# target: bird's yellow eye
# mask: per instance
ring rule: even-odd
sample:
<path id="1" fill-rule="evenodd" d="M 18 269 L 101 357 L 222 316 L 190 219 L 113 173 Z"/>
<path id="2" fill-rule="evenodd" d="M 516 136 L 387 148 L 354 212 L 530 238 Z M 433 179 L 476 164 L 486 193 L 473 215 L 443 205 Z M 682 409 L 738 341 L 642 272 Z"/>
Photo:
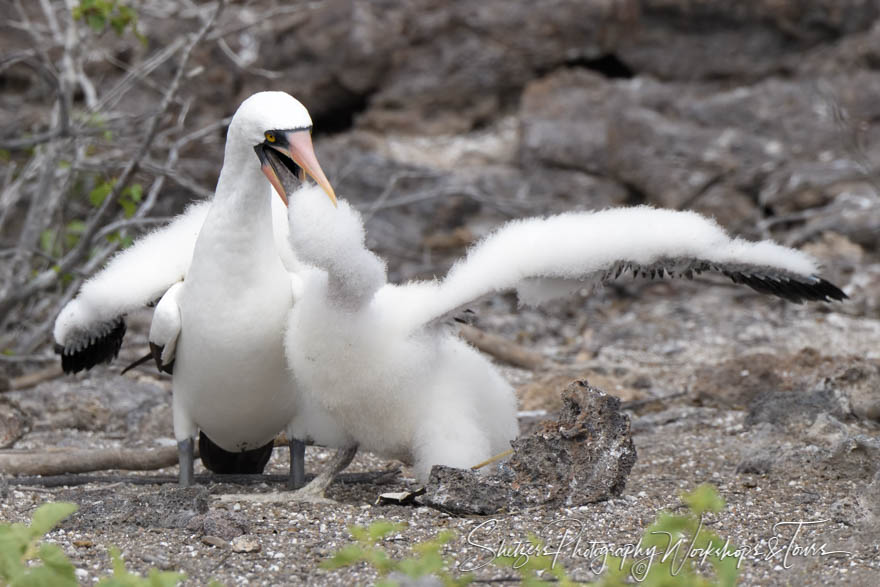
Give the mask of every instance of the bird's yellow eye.
<path id="1" fill-rule="evenodd" d="M 276 137 L 274 133 L 272 132 L 266 132 L 265 135 L 266 140 L 270 143 L 274 143 L 276 141 Z"/>

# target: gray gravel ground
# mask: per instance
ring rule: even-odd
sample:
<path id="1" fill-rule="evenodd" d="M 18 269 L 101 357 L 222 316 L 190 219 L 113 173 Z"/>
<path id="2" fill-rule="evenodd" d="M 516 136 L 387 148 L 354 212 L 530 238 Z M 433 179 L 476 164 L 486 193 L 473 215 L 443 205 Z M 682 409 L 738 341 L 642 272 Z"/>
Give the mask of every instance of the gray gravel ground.
<path id="1" fill-rule="evenodd" d="M 588 557 L 590 543 L 633 545 L 660 510 L 680 509 L 680 494 L 706 481 L 717 486 L 728 505 L 721 513 L 706 517 L 705 525 L 733 544 L 751 549 L 742 562 L 741 585 L 875 585 L 880 581 L 878 482 L 871 483 L 876 467 L 878 423 L 822 412 L 798 425 L 787 421 L 748 424 L 758 408 L 732 409 L 693 399 L 699 370 L 764 351 L 777 358 L 783 383 L 808 368 L 790 358 L 810 346 L 837 368 L 857 358 L 880 359 L 880 319 L 846 315 L 846 306 L 790 306 L 729 287 L 705 288 L 697 284 L 637 284 L 621 292 L 603 292 L 541 312 L 525 309 L 511 315 L 506 298 L 479 307 L 481 327 L 515 339 L 590 377 L 591 383 L 631 401 L 685 392 L 669 402 L 644 402 L 630 412 L 638 459 L 621 497 L 580 507 L 532 509 L 487 518 L 451 516 L 425 507 L 374 505 L 379 493 L 416 488 L 406 466 L 386 483 L 336 483 L 329 492 L 333 504 L 253 503 L 248 496 L 281 491 L 280 484 L 233 485 L 213 482 L 193 489 L 114 482 L 49 489 L 11 485 L 0 507 L 2 519 L 24 521 L 42 501 L 66 500 L 78 503 L 81 510 L 50 535 L 78 566 L 82 583 L 88 584 L 108 569 L 108 546 L 119 546 L 133 569 L 179 569 L 188 575 L 187 585 L 205 585 L 211 577 L 228 585 L 371 584 L 378 575 L 364 564 L 329 572 L 317 565 L 350 541 L 348 527 L 384 519 L 408 525 L 383 543 L 392 557 L 407 557 L 413 545 L 449 528 L 457 537 L 445 547 L 454 573 L 476 564 L 476 583 L 515 584 L 518 576 L 510 569 L 491 564 L 491 550 L 503 540 L 509 547 L 535 533 L 552 544 L 560 544 L 563 527 L 581 535 L 580 547 L 563 546 L 558 560 L 576 580 L 592 581 L 602 558 Z M 128 379 L 100 370 L 70 385 L 53 382 L 7 395 L 25 406 L 39 399 L 44 408 L 17 447 L 64 445 L 72 446 L 141 445 L 170 441 L 167 382 L 143 373 Z M 112 405 L 122 400 L 108 391 L 105 404 L 95 401 L 98 424 L 62 420 L 70 411 L 70 396 L 96 380 L 136 395 L 122 415 Z M 348 471 L 380 471 L 396 465 L 362 453 Z M 538 380 L 541 375 L 506 367 L 505 373 L 516 385 Z M 307 466 L 314 471 L 332 455 L 331 451 L 309 448 Z M 284 474 L 287 466 L 287 450 L 277 449 L 267 473 Z M 867 438 L 867 458 L 857 450 L 840 453 L 841 442 Z M 730 390 L 753 383 L 744 371 L 740 381 L 718 382 Z M 546 389 L 545 403 L 552 406 L 559 388 Z M 810 522 L 793 535 L 794 526 L 775 526 L 787 522 Z M 754 466 L 754 456 L 767 454 L 764 468 Z M 752 463 L 752 472 L 737 472 L 742 463 Z M 176 475 L 175 467 L 158 473 Z"/>

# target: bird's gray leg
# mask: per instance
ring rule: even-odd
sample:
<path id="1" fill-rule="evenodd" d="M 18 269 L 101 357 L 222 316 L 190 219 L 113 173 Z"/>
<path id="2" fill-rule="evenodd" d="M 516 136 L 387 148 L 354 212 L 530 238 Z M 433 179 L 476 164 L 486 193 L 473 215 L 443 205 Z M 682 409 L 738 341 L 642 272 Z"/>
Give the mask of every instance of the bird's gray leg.
<path id="1" fill-rule="evenodd" d="M 305 448 L 305 443 L 295 439 L 289 439 L 290 459 L 289 489 L 295 489 L 301 488 L 305 482 L 304 462 Z"/>
<path id="2" fill-rule="evenodd" d="M 179 487 L 189 487 L 193 485 L 194 477 L 194 438 L 188 438 L 178 443 L 179 467 Z"/>
<path id="3" fill-rule="evenodd" d="M 326 501 L 324 494 L 327 487 L 331 484 L 338 474 L 348 466 L 355 457 L 358 447 L 356 445 L 345 448 L 340 448 L 327 466 L 322 472 L 306 485 L 300 489 L 296 491 L 294 495 L 297 500 L 308 501 Z"/>

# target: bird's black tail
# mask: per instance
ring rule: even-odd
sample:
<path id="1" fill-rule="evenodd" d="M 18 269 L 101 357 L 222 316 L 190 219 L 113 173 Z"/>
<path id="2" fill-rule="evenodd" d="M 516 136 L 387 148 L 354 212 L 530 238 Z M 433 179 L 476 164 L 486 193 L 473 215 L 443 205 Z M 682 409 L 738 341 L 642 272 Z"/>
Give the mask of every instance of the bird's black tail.
<path id="1" fill-rule="evenodd" d="M 274 440 L 259 448 L 240 452 L 230 452 L 223 449 L 208 438 L 201 430 L 199 436 L 199 449 L 202 462 L 207 469 L 218 474 L 258 474 L 262 473 L 271 456 Z"/>

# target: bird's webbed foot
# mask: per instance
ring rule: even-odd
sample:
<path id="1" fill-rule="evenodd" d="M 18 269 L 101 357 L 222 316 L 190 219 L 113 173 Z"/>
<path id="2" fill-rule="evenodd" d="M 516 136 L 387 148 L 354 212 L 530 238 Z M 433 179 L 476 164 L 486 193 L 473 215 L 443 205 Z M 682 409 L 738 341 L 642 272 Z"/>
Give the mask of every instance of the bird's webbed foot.
<path id="1" fill-rule="evenodd" d="M 338 474 L 350 464 L 357 452 L 357 445 L 345 448 L 340 448 L 322 472 L 306 485 L 294 491 L 253 494 L 229 494 L 218 496 L 221 502 L 276 503 L 308 503 L 329 504 L 336 503 L 325 496 L 326 489 L 334 480 Z"/>
<path id="2" fill-rule="evenodd" d="M 336 476 L 350 464 L 356 455 L 358 447 L 356 445 L 344 448 L 340 448 L 322 472 L 304 486 L 290 494 L 291 501 L 295 501 L 311 503 L 331 503 L 334 501 L 327 498 L 325 495 L 326 488 L 335 480 Z"/>

